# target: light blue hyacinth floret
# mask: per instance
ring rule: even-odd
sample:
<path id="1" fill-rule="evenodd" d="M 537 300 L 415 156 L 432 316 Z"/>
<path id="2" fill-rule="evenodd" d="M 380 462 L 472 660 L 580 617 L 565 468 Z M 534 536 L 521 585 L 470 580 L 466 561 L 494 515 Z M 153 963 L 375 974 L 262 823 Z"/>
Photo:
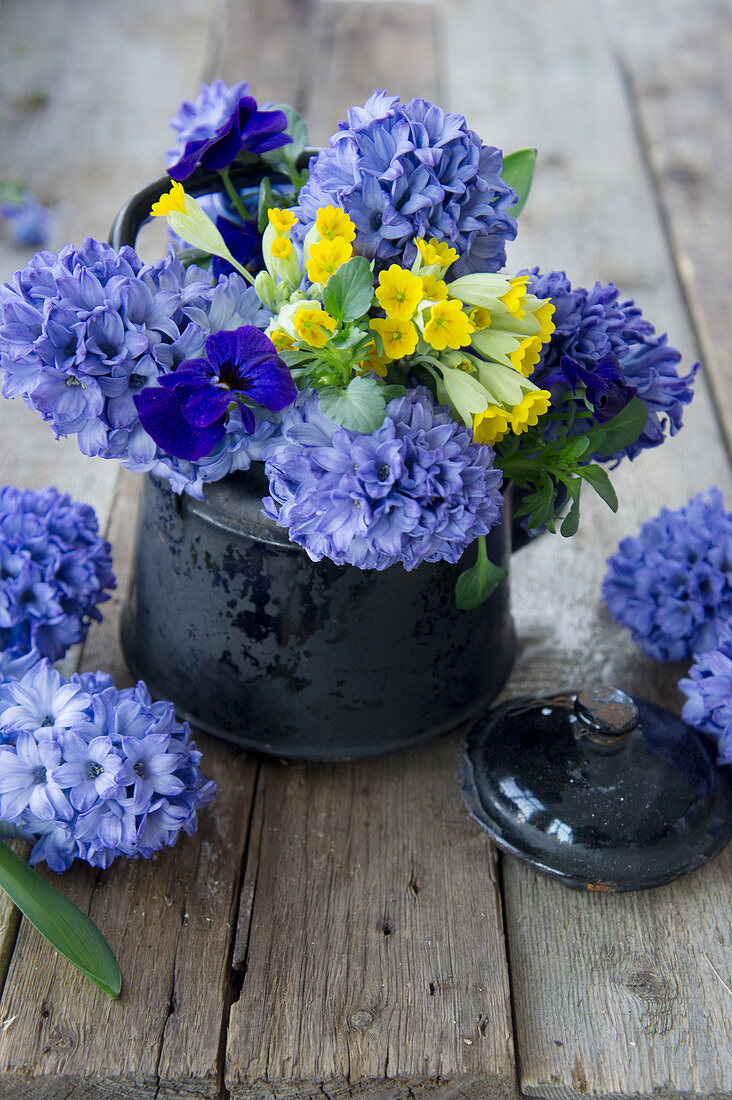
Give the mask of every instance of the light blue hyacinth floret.
<path id="1" fill-rule="evenodd" d="M 458 561 L 467 546 L 477 537 L 485 534 L 500 520 L 502 473 L 493 467 L 493 449 L 473 443 L 470 431 L 457 424 L 447 408 L 436 406 L 430 392 L 422 386 L 388 403 L 383 424 L 369 435 L 340 427 L 321 413 L 316 394 L 301 395 L 283 415 L 281 433 L 269 443 L 265 468 L 272 494 L 264 500 L 265 511 L 289 531 L 290 538 L 304 547 L 313 561 L 326 557 L 339 564 L 351 564 L 363 569 L 383 569 L 399 562 L 409 571 L 424 561 Z"/>

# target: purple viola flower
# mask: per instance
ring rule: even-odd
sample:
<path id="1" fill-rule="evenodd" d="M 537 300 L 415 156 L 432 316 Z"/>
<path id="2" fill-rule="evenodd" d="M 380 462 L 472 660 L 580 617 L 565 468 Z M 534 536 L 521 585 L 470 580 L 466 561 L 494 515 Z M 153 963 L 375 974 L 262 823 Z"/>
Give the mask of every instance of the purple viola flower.
<path id="1" fill-rule="evenodd" d="M 278 411 L 291 404 L 298 393 L 288 369 L 279 357 L 270 339 L 254 326 L 242 326 L 233 332 L 223 331 L 210 335 L 205 342 L 206 358 L 184 362 L 175 372 L 159 379 L 159 387 L 151 387 L 141 392 L 135 401 L 142 426 L 155 442 L 169 454 L 180 458 L 196 460 L 211 453 L 225 436 L 227 411 L 236 402 L 244 430 L 251 434 L 256 424 L 253 411 L 244 401 L 251 400 L 271 411 Z"/>
<path id="2" fill-rule="evenodd" d="M 235 259 L 254 273 L 258 273 L 264 266 L 262 247 L 262 237 L 255 222 L 251 221 L 235 223 L 223 217 L 216 217 L 216 225 L 223 238 L 225 244 Z M 217 256 L 212 256 L 212 272 L 216 278 L 233 273 L 234 269 L 229 262 Z"/>
<path id="3" fill-rule="evenodd" d="M 216 79 L 211 84 L 201 83 L 198 94 L 194 100 L 186 100 L 182 102 L 175 117 L 169 122 L 176 135 L 178 149 L 167 151 L 167 165 L 176 163 L 186 146 L 191 141 L 212 137 L 231 114 L 242 96 L 251 94 L 251 87 L 245 80 L 228 87 L 222 79 Z"/>
<path id="4" fill-rule="evenodd" d="M 20 817 L 26 809 L 41 820 L 70 820 L 74 814 L 61 786 L 52 776 L 61 759 L 61 749 L 55 741 L 47 739 L 38 740 L 28 731 L 19 731 L 15 746 L 0 746 L 0 818 L 11 823 Z"/>
<path id="5" fill-rule="evenodd" d="M 187 179 L 199 163 L 206 168 L 219 170 L 228 167 L 242 151 L 257 155 L 282 146 L 290 142 L 292 138 L 286 133 L 287 117 L 281 110 L 261 110 L 247 89 L 241 91 L 213 132 L 190 138 L 185 144 L 183 155 L 173 164 L 168 167 L 168 173 L 172 179 L 179 181 Z"/>
<path id="6" fill-rule="evenodd" d="M 607 421 L 621 411 L 637 392 L 636 388 L 626 382 L 616 357 L 612 353 L 605 356 L 597 363 L 591 372 L 566 355 L 561 357 L 558 369 L 543 377 L 542 384 L 546 389 L 563 383 L 571 387 L 572 393 L 576 395 L 578 386 L 582 386 L 587 400 L 593 409 L 593 419 L 600 423 Z"/>

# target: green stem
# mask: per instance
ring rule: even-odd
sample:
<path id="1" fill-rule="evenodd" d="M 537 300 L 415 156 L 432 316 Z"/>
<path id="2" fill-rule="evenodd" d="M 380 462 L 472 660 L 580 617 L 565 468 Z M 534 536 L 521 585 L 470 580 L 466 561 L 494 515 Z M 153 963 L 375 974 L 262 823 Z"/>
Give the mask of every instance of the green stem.
<path id="1" fill-rule="evenodd" d="M 249 214 L 243 204 L 241 198 L 237 192 L 231 180 L 228 168 L 219 170 L 219 174 L 223 182 L 228 195 L 235 208 L 245 222 L 250 220 Z"/>

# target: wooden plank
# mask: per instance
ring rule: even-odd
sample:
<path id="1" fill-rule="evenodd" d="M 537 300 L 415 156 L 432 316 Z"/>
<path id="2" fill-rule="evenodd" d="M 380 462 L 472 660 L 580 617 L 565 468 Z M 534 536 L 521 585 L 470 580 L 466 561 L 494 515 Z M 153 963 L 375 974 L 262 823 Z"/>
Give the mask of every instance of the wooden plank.
<path id="1" fill-rule="evenodd" d="M 114 213 L 128 195 L 159 171 L 167 141 L 166 123 L 181 99 L 195 91 L 190 75 L 201 69 L 203 48 L 213 12 L 211 0 L 183 0 L 177 7 L 178 18 L 171 22 L 166 13 L 137 1 L 120 7 L 109 0 L 90 6 L 79 0 L 49 5 L 42 0 L 28 0 L 0 7 L 0 117 L 2 149 L 1 177 L 12 176 L 26 184 L 53 210 L 54 224 L 51 247 L 58 249 L 69 241 L 80 243 L 88 234 L 105 240 Z M 0 401 L 0 482 L 38 488 L 51 483 L 94 506 L 103 530 L 108 526 L 119 469 L 117 463 L 90 460 L 81 455 L 74 439 L 55 442 L 47 426 L 19 401 Z M 16 939 L 19 916 L 3 896 L 0 900 L 0 985 Z M 25 264 L 34 250 L 13 248 L 0 240 L 0 277 L 4 280 Z M 73 647 L 62 666 L 67 673 L 77 666 L 81 648 Z M 7 1044 L 13 1041 L 17 1020 L 0 1034 Z M 0 1010 L 0 1026 L 14 1015 Z M 29 987 L 28 1010 L 33 1003 Z"/>
<path id="2" fill-rule="evenodd" d="M 434 9 L 430 3 L 371 2 L 356 0 L 344 3 L 310 0 L 252 0 L 244 6 L 233 1 L 222 3 L 214 34 L 217 45 L 212 51 L 208 74 L 222 76 L 230 83 L 246 77 L 258 99 L 289 103 L 303 113 L 309 125 L 311 144 L 324 145 L 351 104 L 363 103 L 375 88 L 384 88 L 407 99 L 416 96 L 439 98 L 436 91 L 437 72 Z"/>
<path id="3" fill-rule="evenodd" d="M 204 771 L 218 782 L 217 800 L 201 814 L 198 833 L 147 861 L 119 860 L 104 874 L 79 865 L 52 880 L 90 914 L 107 937 L 118 958 L 124 981 L 121 998 L 113 1003 L 81 977 L 23 922 L 0 1004 L 0 1019 L 15 1017 L 11 1030 L 0 1032 L 0 1096 L 40 1098 L 75 1097 L 105 1100 L 120 1097 L 214 1097 L 219 1091 L 219 1037 L 228 1002 L 231 976 L 230 960 L 240 875 L 257 766 L 227 745 L 202 737 L 198 743 L 204 754 Z M 129 682 L 117 640 L 119 592 L 103 623 L 94 626 L 84 650 L 83 667 L 108 670 L 120 686 Z M 126 474 L 114 511 L 113 540 L 117 570 L 126 582 L 132 541 L 139 478 Z"/>
<path id="4" fill-rule="evenodd" d="M 487 1097 L 513 1094 L 515 1077 L 499 897 L 489 849 L 468 823 L 458 801 L 453 775 L 454 739 L 411 754 L 354 765 L 262 767 L 234 962 L 244 968 L 240 998 L 231 1008 L 225 1079 L 233 1100 L 245 1097 L 358 1096 L 378 1098 L 419 1095 Z M 349 105 L 362 102 L 377 87 L 408 97 L 419 95 L 438 100 L 434 7 L 426 4 L 368 3 L 296 3 L 290 0 L 225 6 L 217 71 L 230 82 L 245 75 L 261 98 L 288 99 L 307 115 L 313 143 L 324 143 Z M 253 21 L 259 32 L 256 38 L 247 33 Z"/>
<path id="5" fill-rule="evenodd" d="M 226 1081 L 232 1100 L 257 1097 L 285 1100 L 321 1091 L 328 1097 L 394 1098 L 412 1096 L 504 1097 L 514 1093 L 513 1055 L 500 900 L 490 848 L 467 818 L 458 799 L 454 779 L 455 737 L 418 751 L 356 764 L 262 766 L 247 882 L 251 885 L 251 905 L 242 904 L 234 964 L 245 970 L 241 995 L 231 1010 Z"/>
<path id="6" fill-rule="evenodd" d="M 729 998 L 713 968 L 728 982 L 732 966 L 728 921 L 730 854 L 687 880 L 651 893 L 598 898 L 575 894 L 506 858 L 502 865 L 520 1087 L 525 1094 L 540 1096 L 729 1096 L 732 1091 L 729 1034 Z M 533 4 L 529 21 L 522 11 L 482 0 L 454 0 L 445 11 L 449 107 L 465 110 L 471 123 L 486 139 L 509 149 L 533 144 L 541 149 L 536 182 L 512 255 L 516 266 L 565 267 L 578 285 L 614 279 L 690 358 L 695 349 L 624 89 L 598 5 L 565 0 Z M 516 555 L 512 565 L 513 608 L 520 640 L 519 657 L 507 696 L 580 684 L 612 683 L 677 709 L 683 701 L 675 686 L 684 665 L 661 666 L 643 656 L 624 630 L 612 624 L 598 597 L 607 553 L 663 505 L 677 506 L 712 482 L 731 490 L 729 466 L 706 385 L 701 381 L 682 434 L 613 474 L 622 504 L 617 518 L 588 496 L 580 534 L 569 542 L 548 536 Z M 493 31 L 491 50 L 496 57 L 532 57 L 533 65 L 487 65 L 483 37 L 466 37 L 465 27 L 482 25 Z M 628 5 L 626 32 L 632 38 L 644 23 Z M 669 82 L 674 79 L 674 56 L 668 56 Z"/>
<path id="7" fill-rule="evenodd" d="M 708 0 L 690 6 L 678 0 L 652 0 L 640 6 L 624 0 L 611 0 L 609 8 L 625 71 L 632 90 L 640 128 L 674 248 L 679 275 L 692 314 L 728 443 L 732 445 L 732 359 L 729 352 L 727 315 L 729 287 L 732 283 L 732 134 L 728 122 L 732 108 L 732 5 Z"/>

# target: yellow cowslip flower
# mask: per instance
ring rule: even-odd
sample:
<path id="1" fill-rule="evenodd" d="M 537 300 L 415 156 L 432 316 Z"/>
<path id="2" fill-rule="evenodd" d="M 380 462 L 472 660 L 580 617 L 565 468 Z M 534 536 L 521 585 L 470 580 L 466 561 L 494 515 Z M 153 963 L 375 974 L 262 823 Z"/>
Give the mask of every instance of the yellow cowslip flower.
<path id="1" fill-rule="evenodd" d="M 172 181 L 171 191 L 162 195 L 158 201 L 153 204 L 150 212 L 152 216 L 167 216 L 172 213 L 186 213 L 185 205 L 186 193 L 181 183 L 177 181 Z"/>
<path id="2" fill-rule="evenodd" d="M 286 209 L 282 210 L 274 208 L 268 209 L 268 219 L 278 235 L 281 236 L 289 232 L 298 220 L 291 210 Z"/>
<path id="3" fill-rule="evenodd" d="M 421 238 L 415 238 L 415 243 L 426 266 L 431 266 L 437 264 L 443 267 L 447 268 L 458 259 L 458 253 L 445 242 L 441 242 L 432 236 L 428 242 Z"/>
<path id="4" fill-rule="evenodd" d="M 411 321 L 401 318 L 377 318 L 370 321 L 370 327 L 381 336 L 385 355 L 389 359 L 397 359 L 414 352 L 418 341 L 417 329 Z"/>
<path id="5" fill-rule="evenodd" d="M 540 416 L 547 412 L 550 405 L 551 395 L 548 391 L 535 389 L 527 392 L 520 403 L 512 409 L 512 429 L 515 434 L 519 435 L 530 427 L 536 425 Z"/>
<path id="6" fill-rule="evenodd" d="M 423 284 L 422 279 L 396 264 L 392 264 L 387 270 L 381 272 L 379 276 L 379 284 L 375 293 L 380 306 L 386 313 L 388 318 L 402 318 L 408 320 L 413 316 L 419 303 L 423 298 Z"/>
<path id="7" fill-rule="evenodd" d="M 358 373 L 362 374 L 370 372 L 382 377 L 386 377 L 389 358 L 380 356 L 376 352 L 376 348 L 375 343 L 371 342 L 367 349 L 365 356 L 358 363 L 356 369 Z"/>
<path id="8" fill-rule="evenodd" d="M 512 366 L 525 377 L 529 378 L 535 366 L 539 361 L 543 343 L 542 338 L 538 335 L 522 338 L 517 349 L 510 353 L 508 357 Z"/>
<path id="9" fill-rule="evenodd" d="M 491 315 L 489 311 L 482 307 L 476 307 L 470 311 L 468 316 L 476 331 L 481 331 L 487 329 L 491 323 Z"/>
<path id="10" fill-rule="evenodd" d="M 504 294 L 500 295 L 499 299 L 510 313 L 517 318 L 521 319 L 525 316 L 524 301 L 526 297 L 529 275 L 510 279 L 510 290 Z"/>
<path id="11" fill-rule="evenodd" d="M 337 325 L 337 321 L 322 309 L 307 307 L 301 307 L 295 315 L 294 324 L 295 331 L 299 339 L 310 346 L 316 348 L 323 348 L 327 342 L 329 333 L 333 332 Z"/>
<path id="12" fill-rule="evenodd" d="M 275 347 L 277 351 L 291 349 L 294 345 L 294 340 L 283 329 L 275 329 L 268 333 L 269 338 Z"/>
<path id="13" fill-rule="evenodd" d="M 277 236 L 273 241 L 270 248 L 271 255 L 279 259 L 286 259 L 290 257 L 293 249 L 292 243 L 287 237 L 281 236 Z"/>
<path id="14" fill-rule="evenodd" d="M 512 413 L 505 409 L 498 406 L 490 406 L 485 410 L 476 414 L 473 420 L 473 437 L 476 442 L 491 446 L 503 438 L 511 429 L 513 418 Z"/>
<path id="15" fill-rule="evenodd" d="M 316 214 L 316 228 L 321 238 L 331 240 L 337 237 L 343 238 L 346 242 L 351 243 L 355 238 L 355 225 L 345 211 L 332 205 L 319 208 Z"/>
<path id="16" fill-rule="evenodd" d="M 220 231 L 194 198 L 186 193 L 179 181 L 172 181 L 171 191 L 160 198 L 151 209 L 152 216 L 167 216 L 170 228 L 191 246 L 211 255 L 217 256 L 226 260 L 250 283 L 254 282 L 253 276 L 235 259 L 226 245 Z"/>
<path id="17" fill-rule="evenodd" d="M 430 309 L 430 317 L 424 328 L 424 337 L 435 350 L 443 350 L 447 347 L 455 349 L 469 345 L 474 328 L 467 315 L 462 308 L 462 303 L 455 299 L 449 299 L 445 301 L 435 303 Z"/>
<path id="18" fill-rule="evenodd" d="M 338 236 L 331 239 L 325 239 L 311 243 L 307 267 L 307 274 L 311 282 L 325 284 L 333 273 L 344 263 L 350 259 L 353 253 L 352 245 L 342 237 Z"/>
<path id="19" fill-rule="evenodd" d="M 422 275 L 423 293 L 424 300 L 439 301 L 446 299 L 448 295 L 447 285 L 443 280 L 439 279 L 434 275 Z"/>

